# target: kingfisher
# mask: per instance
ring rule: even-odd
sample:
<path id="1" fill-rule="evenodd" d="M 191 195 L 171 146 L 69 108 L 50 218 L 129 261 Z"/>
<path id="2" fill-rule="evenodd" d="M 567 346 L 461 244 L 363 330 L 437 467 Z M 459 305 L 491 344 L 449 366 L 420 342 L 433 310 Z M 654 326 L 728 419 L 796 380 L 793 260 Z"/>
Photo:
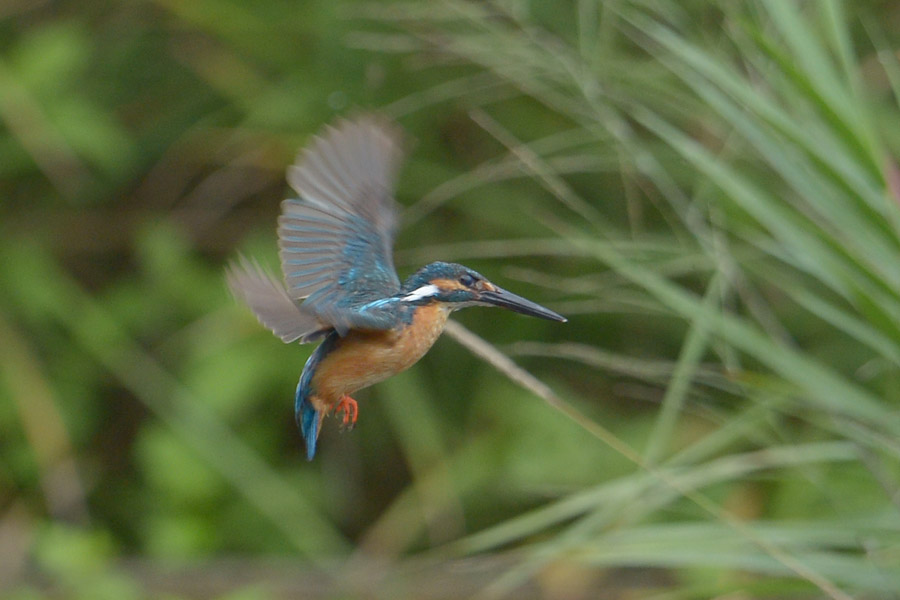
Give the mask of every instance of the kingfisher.
<path id="1" fill-rule="evenodd" d="M 295 394 L 295 417 L 305 441 L 308 461 L 313 459 L 324 416 L 343 413 L 342 425 L 352 427 L 357 422 L 358 403 L 349 395 L 409 368 L 427 352 L 441 334 L 452 311 L 473 306 L 496 306 L 534 317 L 564 322 L 566 317 L 497 286 L 476 271 L 459 264 L 435 261 L 421 268 L 401 283 L 393 265 L 392 248 L 398 213 L 392 191 L 403 153 L 403 137 L 399 127 L 381 115 L 366 114 L 326 127 L 287 170 L 287 181 L 298 197 L 283 200 L 278 225 L 279 254 L 284 283 L 254 262 L 240 256 L 228 266 L 226 277 L 233 294 L 247 305 L 261 323 L 285 343 L 322 341 L 304 365 Z"/>

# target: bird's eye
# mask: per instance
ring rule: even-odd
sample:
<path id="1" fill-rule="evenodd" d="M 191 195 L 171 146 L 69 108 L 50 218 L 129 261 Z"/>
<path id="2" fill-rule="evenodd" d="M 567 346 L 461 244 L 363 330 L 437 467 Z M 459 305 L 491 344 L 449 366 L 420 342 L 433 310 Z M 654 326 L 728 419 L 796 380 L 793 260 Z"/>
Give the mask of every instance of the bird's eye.
<path id="1" fill-rule="evenodd" d="M 468 274 L 463 274 L 458 280 L 462 285 L 466 287 L 470 287 L 474 285 L 476 281 L 474 277 Z"/>

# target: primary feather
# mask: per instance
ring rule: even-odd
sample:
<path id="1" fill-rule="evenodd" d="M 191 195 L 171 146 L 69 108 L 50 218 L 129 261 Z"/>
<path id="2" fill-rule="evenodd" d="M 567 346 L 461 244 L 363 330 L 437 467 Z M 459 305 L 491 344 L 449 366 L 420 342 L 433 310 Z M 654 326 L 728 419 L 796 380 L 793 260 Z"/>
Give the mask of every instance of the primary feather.
<path id="1" fill-rule="evenodd" d="M 303 310 L 288 295 L 282 283 L 275 279 L 272 274 L 266 271 L 257 264 L 242 257 L 238 261 L 229 265 L 226 274 L 226 280 L 233 293 L 248 305 L 261 323 L 286 343 L 297 341 L 305 342 L 314 341 L 326 333 L 331 328 L 324 324 L 313 314 Z"/>

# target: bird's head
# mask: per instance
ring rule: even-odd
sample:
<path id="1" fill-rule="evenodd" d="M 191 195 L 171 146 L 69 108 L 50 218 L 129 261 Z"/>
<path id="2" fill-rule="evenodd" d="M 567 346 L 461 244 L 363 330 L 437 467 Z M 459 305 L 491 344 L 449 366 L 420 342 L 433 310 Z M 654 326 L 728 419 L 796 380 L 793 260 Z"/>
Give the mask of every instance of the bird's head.
<path id="1" fill-rule="evenodd" d="M 476 271 L 459 264 L 442 262 L 435 262 L 427 265 L 408 278 L 403 286 L 403 301 L 421 306 L 439 301 L 452 311 L 471 306 L 497 306 L 531 316 L 563 322 L 568 320 L 555 312 L 501 288 L 493 284 Z"/>

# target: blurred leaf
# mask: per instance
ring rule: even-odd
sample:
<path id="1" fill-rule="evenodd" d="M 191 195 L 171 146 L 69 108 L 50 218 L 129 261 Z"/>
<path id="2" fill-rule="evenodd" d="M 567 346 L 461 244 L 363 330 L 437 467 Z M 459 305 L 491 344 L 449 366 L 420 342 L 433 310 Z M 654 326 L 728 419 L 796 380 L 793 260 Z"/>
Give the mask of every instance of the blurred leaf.
<path id="1" fill-rule="evenodd" d="M 92 47 L 88 32 L 79 24 L 73 21 L 62 21 L 54 23 L 47 23 L 42 27 L 32 30 L 15 45 L 12 54 L 12 65 L 20 75 L 25 83 L 43 97 L 53 96 L 65 91 L 76 80 L 79 73 L 83 72 L 89 63 Z"/>

